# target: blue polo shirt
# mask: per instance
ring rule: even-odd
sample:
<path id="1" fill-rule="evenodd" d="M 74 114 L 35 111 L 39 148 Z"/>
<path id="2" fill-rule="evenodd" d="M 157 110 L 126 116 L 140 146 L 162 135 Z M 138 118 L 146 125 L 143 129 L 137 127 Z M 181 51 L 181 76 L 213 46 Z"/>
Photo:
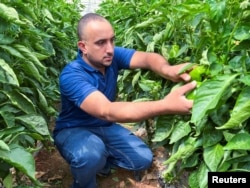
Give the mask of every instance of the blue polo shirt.
<path id="1" fill-rule="evenodd" d="M 59 80 L 60 91 L 61 95 L 61 103 L 62 107 L 59 115 L 56 122 L 56 126 L 54 132 L 56 132 L 62 129 L 70 127 L 76 127 L 80 126 L 87 127 L 91 127 L 108 126 L 113 122 L 104 121 L 92 116 L 84 111 L 80 109 L 80 105 L 89 94 L 97 90 L 101 92 L 111 101 L 115 101 L 116 97 L 117 79 L 119 70 L 129 68 L 130 61 L 132 57 L 136 50 L 128 49 L 120 47 L 115 47 L 114 52 L 114 57 L 112 63 L 109 67 L 106 67 L 105 76 L 100 72 L 86 63 L 82 58 L 80 52 L 78 52 L 77 58 L 73 61 L 65 66 L 65 67 L 61 73 Z"/>

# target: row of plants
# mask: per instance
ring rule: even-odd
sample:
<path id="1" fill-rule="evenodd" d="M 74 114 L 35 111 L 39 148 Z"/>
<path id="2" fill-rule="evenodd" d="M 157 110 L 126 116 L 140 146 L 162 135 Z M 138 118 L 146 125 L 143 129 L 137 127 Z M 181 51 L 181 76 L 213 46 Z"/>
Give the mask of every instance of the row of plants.
<path id="1" fill-rule="evenodd" d="M 75 28 L 83 8 L 79 0 L 69 3 L 63 0 L 58 0 L 52 1 L 46 0 L 42 1 L 36 0 L 1 0 L 0 5 L 0 186 L 8 187 L 20 187 L 23 183 L 18 176 L 25 175 L 33 182 L 33 185 L 42 186 L 35 176 L 35 171 L 34 152 L 40 149 L 38 143 L 45 143 L 53 141 L 49 127 L 50 120 L 57 115 L 57 110 L 56 105 L 59 101 L 58 78 L 60 71 L 65 64 L 75 56 L 76 50 L 76 41 L 77 41 Z M 13 169 L 17 176 L 14 183 Z"/>
<path id="2" fill-rule="evenodd" d="M 164 1 L 142 0 L 138 1 L 130 0 L 107 0 L 102 3 L 98 12 L 111 21 L 115 29 L 117 37 L 117 45 L 133 48 L 144 51 L 161 53 L 172 65 L 185 62 L 191 62 L 194 66 L 191 77 L 198 82 L 199 86 L 192 97 L 194 104 L 191 115 L 167 115 L 154 118 L 154 135 L 150 141 L 156 147 L 162 144 L 171 155 L 164 163 L 167 169 L 161 175 L 165 183 L 172 183 L 178 180 L 185 172 L 189 172 L 188 182 L 189 187 L 202 188 L 207 187 L 207 172 L 223 172 L 227 171 L 236 172 L 241 171 L 250 172 L 250 128 L 249 124 L 250 110 L 250 49 L 249 45 L 250 39 L 250 0 L 223 0 L 219 1 L 213 0 L 174 0 Z M 161 78 L 153 73 L 146 70 L 123 71 L 119 78 L 119 100 L 154 100 L 164 97 L 176 84 Z"/>

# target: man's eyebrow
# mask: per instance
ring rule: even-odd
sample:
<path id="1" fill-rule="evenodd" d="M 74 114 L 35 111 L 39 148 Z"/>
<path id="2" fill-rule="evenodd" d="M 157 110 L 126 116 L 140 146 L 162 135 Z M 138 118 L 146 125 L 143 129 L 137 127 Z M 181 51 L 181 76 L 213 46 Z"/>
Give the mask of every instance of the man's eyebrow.
<path id="1" fill-rule="evenodd" d="M 112 40 L 116 38 L 115 34 L 113 37 L 109 38 L 101 38 L 95 41 L 95 43 L 102 41 L 105 41 Z"/>

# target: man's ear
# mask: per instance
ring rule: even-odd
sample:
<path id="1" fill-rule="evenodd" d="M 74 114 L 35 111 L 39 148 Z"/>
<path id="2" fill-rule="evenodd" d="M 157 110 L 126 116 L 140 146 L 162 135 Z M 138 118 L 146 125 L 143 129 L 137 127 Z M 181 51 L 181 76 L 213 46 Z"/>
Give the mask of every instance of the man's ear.
<path id="1" fill-rule="evenodd" d="M 78 41 L 77 46 L 78 44 L 78 49 L 80 49 L 84 55 L 85 53 L 86 55 L 86 46 L 85 41 Z"/>

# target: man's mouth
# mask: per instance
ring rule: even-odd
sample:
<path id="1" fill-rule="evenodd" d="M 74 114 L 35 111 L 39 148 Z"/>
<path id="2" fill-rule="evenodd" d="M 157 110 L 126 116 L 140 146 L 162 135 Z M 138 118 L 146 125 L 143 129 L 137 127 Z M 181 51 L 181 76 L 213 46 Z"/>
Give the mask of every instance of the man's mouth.
<path id="1" fill-rule="evenodd" d="M 113 57 L 111 56 L 107 56 L 103 58 L 107 61 L 111 61 Z"/>

